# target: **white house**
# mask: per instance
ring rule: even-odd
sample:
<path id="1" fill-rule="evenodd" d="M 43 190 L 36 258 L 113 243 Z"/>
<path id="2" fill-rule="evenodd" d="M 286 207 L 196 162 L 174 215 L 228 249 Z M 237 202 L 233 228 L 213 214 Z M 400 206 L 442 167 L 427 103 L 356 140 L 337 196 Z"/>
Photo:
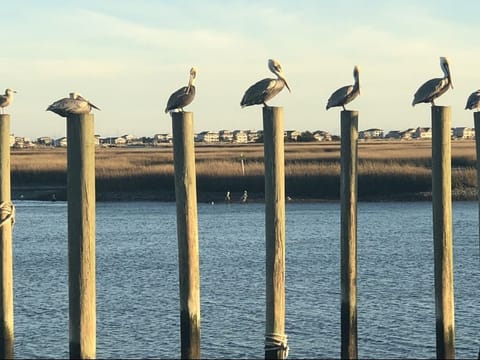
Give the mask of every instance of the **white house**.
<path id="1" fill-rule="evenodd" d="M 236 130 L 234 131 L 233 132 L 233 141 L 236 143 L 247 143 L 248 141 L 248 136 L 246 132 L 242 130 Z"/>
<path id="2" fill-rule="evenodd" d="M 415 132 L 415 138 L 420 139 L 431 139 L 432 137 L 432 132 L 430 127 L 417 127 L 416 131 Z"/>
<path id="3" fill-rule="evenodd" d="M 218 143 L 219 141 L 219 134 L 218 132 L 208 131 L 204 131 L 198 134 L 197 133 L 196 140 L 197 142 L 214 143 Z"/>

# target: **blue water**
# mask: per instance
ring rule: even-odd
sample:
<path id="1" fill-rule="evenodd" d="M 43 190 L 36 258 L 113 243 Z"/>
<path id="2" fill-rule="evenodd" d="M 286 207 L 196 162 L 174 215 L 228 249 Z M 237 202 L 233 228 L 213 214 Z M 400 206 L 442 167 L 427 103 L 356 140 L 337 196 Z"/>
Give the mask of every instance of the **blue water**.
<path id="1" fill-rule="evenodd" d="M 97 356 L 101 358 L 171 358 L 180 356 L 178 277 L 175 203 L 154 202 L 97 202 Z M 427 202 L 383 203 L 360 203 L 358 209 L 358 335 L 359 357 L 370 358 L 435 358 L 435 325 L 431 204 Z M 198 204 L 201 269 L 201 336 L 202 356 L 206 358 L 263 358 L 265 298 L 264 204 Z M 68 358 L 67 203 L 18 201 L 14 234 L 15 354 L 16 358 Z M 287 205 L 286 313 L 286 332 L 289 338 L 290 358 L 340 357 L 340 207 L 338 203 L 293 204 Z M 456 344 L 457 358 L 473 358 L 477 357 L 480 340 L 480 285 L 478 218 L 478 205 L 474 202 L 454 202 L 454 253 Z"/>

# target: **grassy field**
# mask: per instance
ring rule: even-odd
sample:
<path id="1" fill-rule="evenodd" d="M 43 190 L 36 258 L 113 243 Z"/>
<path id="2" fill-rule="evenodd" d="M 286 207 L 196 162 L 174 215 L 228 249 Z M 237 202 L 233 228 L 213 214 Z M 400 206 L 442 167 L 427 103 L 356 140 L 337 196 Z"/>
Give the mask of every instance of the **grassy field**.
<path id="1" fill-rule="evenodd" d="M 427 141 L 372 141 L 359 143 L 359 171 L 358 186 L 360 200 L 396 200 L 429 199 L 431 188 L 431 143 Z M 174 200 L 173 155 L 171 145 L 153 148 L 97 148 L 96 155 L 97 199 L 137 199 Z M 249 145 L 204 145 L 196 147 L 196 163 L 198 196 L 200 201 L 220 200 L 228 190 L 239 198 L 243 190 L 247 190 L 252 198 L 262 198 L 264 189 L 263 144 Z M 286 169 L 286 192 L 292 199 L 317 200 L 335 200 L 339 199 L 340 143 L 286 143 L 285 149 Z M 49 192 L 55 191 L 62 198 L 62 189 L 66 184 L 66 149 L 30 149 L 12 151 L 12 186 L 15 194 L 42 189 L 41 196 L 50 196 Z M 474 199 L 476 195 L 476 166 L 475 145 L 473 141 L 452 141 L 452 183 L 455 199 Z M 245 174 L 242 173 L 241 158 L 245 163 Z M 40 196 L 38 192 L 33 197 Z"/>

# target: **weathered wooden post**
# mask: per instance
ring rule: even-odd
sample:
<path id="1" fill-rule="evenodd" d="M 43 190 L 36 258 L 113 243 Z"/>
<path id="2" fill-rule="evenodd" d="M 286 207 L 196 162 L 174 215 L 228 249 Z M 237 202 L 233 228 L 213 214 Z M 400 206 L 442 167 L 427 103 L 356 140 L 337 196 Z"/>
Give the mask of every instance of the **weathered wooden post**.
<path id="1" fill-rule="evenodd" d="M 436 317 L 436 336 L 437 358 L 446 359 L 455 359 L 454 301 L 453 258 L 451 180 L 451 108 L 444 106 L 432 106 L 432 195 L 433 219 L 434 266 Z"/>
<path id="2" fill-rule="evenodd" d="M 475 113 L 474 111 L 474 124 L 475 130 L 476 148 L 477 170 L 477 196 L 479 203 L 479 220 L 480 218 L 480 111 L 476 111 Z M 479 347 L 478 358 L 480 360 L 480 349 Z M 480 247 L 480 236 L 479 238 L 479 249 Z M 480 224 L 479 227 L 480 229 Z"/>
<path id="3" fill-rule="evenodd" d="M 265 344 L 265 359 L 285 359 L 288 355 L 287 337 L 285 333 L 285 181 L 284 158 L 284 132 L 283 107 L 270 107 L 264 106 L 263 111 L 265 182 L 265 223 L 266 245 L 266 321 Z"/>
<path id="4" fill-rule="evenodd" d="M 201 358 L 200 339 L 200 289 L 199 256 L 196 183 L 195 160 L 193 124 L 193 112 L 172 112 L 172 124 L 176 199 L 179 273 L 181 342 L 181 358 L 186 359 L 197 359 Z"/>
<path id="5" fill-rule="evenodd" d="M 341 162 L 340 185 L 341 213 L 341 334 L 341 359 L 354 359 L 358 358 L 357 334 L 357 270 L 356 262 L 357 252 L 356 248 L 357 242 L 357 168 L 358 161 L 357 159 L 358 147 L 358 112 L 345 110 L 341 112 Z"/>
<path id="6" fill-rule="evenodd" d="M 81 115 L 68 115 L 67 120 L 67 189 L 68 211 L 68 259 L 69 281 L 69 342 L 70 358 L 91 359 L 96 358 L 96 304 L 95 251 L 95 158 L 94 135 L 94 114 L 83 114 Z"/>
<path id="7" fill-rule="evenodd" d="M 14 208 L 11 199 L 10 168 L 10 146 L 9 142 L 10 130 L 10 115 L 3 113 L 0 117 L 0 274 L 1 278 L 0 303 L 0 358 L 4 359 L 13 358 L 14 354 L 14 321 L 13 292 L 12 233 L 12 228 L 14 220 Z"/>

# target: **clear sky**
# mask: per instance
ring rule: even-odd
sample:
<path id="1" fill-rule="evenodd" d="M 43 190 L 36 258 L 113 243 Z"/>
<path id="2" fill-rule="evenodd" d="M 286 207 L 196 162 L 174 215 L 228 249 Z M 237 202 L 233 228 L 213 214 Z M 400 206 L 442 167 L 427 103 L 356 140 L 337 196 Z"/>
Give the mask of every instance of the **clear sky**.
<path id="1" fill-rule="evenodd" d="M 285 129 L 324 130 L 339 134 L 339 108 L 324 109 L 330 94 L 339 87 L 353 83 L 353 65 L 360 66 L 361 95 L 346 107 L 359 112 L 359 130 L 376 127 L 388 130 L 430 125 L 430 104 L 411 106 L 413 95 L 422 83 L 431 78 L 443 76 L 439 63 L 439 56 L 448 56 L 454 87 L 435 102 L 439 105 L 452 105 L 452 126 L 473 126 L 473 115 L 463 109 L 469 94 L 480 87 L 480 61 L 479 32 L 480 0 L 368 1 L 279 0 L 225 1 L 99 0 L 89 1 L 19 0 L 2 3 L 1 20 L 3 39 L 0 46 L 0 90 L 9 87 L 18 91 L 13 104 L 6 108 L 12 119 L 12 132 L 19 136 L 64 136 L 65 119 L 45 110 L 50 103 L 76 90 L 103 110 L 95 112 L 96 133 L 105 136 L 130 134 L 144 136 L 171 131 L 171 119 L 163 111 L 170 94 L 187 83 L 191 65 L 198 66 L 196 99 L 187 109 L 194 112 L 195 130 L 246 129 L 262 129 L 261 106 L 241 109 L 239 104 L 245 90 L 259 79 L 275 76 L 267 69 L 267 59 L 276 57 L 281 63 L 293 93 L 283 90 L 270 104 L 285 107 Z"/>

